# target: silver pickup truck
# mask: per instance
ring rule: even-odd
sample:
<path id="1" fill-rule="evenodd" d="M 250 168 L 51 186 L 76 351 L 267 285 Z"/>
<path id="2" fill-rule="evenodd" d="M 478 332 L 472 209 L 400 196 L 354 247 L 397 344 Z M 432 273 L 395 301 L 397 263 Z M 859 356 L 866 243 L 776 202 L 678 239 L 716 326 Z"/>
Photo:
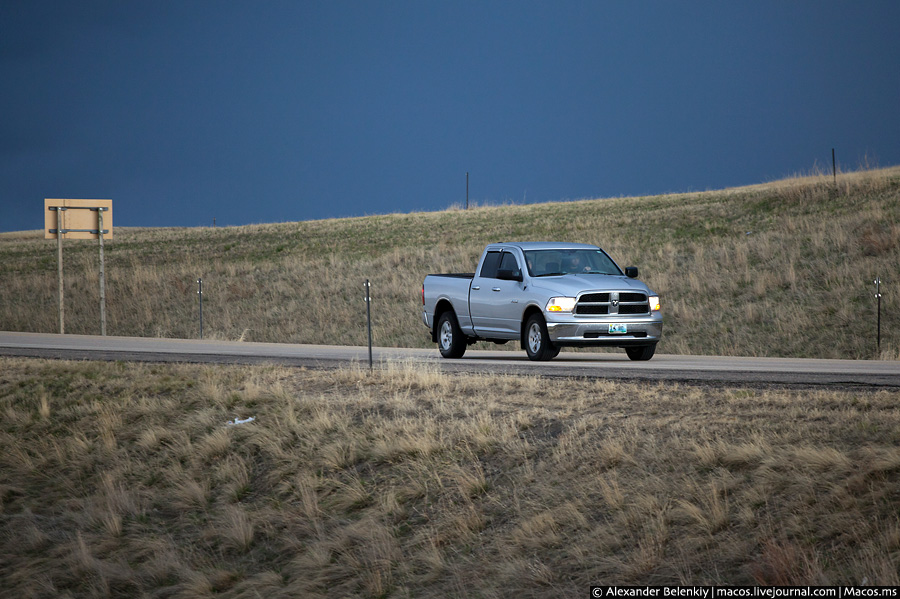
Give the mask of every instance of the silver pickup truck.
<path id="1" fill-rule="evenodd" d="M 623 271 L 600 247 L 584 244 L 537 242 L 491 244 L 487 246 L 474 273 L 428 274 L 422 286 L 423 320 L 445 358 L 461 358 L 468 345 L 482 339 L 502 344 L 518 338 L 531 360 L 551 360 L 565 346 L 607 346 L 624 348 L 631 360 L 650 360 L 663 333 L 659 296 L 638 279 L 637 267 L 628 267 Z"/>

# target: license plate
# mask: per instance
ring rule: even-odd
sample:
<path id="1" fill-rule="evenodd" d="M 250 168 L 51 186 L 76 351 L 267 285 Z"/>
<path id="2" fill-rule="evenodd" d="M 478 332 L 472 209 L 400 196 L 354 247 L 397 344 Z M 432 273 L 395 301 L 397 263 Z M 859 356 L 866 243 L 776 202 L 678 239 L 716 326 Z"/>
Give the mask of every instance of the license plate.
<path id="1" fill-rule="evenodd" d="M 627 324 L 608 324 L 608 334 L 627 334 Z"/>

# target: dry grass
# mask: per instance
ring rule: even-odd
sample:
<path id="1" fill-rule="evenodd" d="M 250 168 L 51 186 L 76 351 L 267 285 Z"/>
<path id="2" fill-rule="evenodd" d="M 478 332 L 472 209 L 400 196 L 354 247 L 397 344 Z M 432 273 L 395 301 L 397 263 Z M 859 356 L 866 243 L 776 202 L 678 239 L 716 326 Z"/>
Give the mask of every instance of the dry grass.
<path id="1" fill-rule="evenodd" d="M 660 351 L 671 353 L 845 358 L 875 357 L 875 308 L 873 278 L 883 279 L 882 359 L 900 359 L 900 294 L 894 279 L 900 259 L 900 168 L 841 173 L 836 182 L 820 173 L 739 189 L 639 198 L 624 198 L 519 206 L 487 206 L 464 210 L 211 229 L 118 229 L 115 241 L 106 245 L 107 267 L 108 328 L 109 334 L 192 338 L 198 335 L 197 277 L 204 281 L 204 331 L 207 337 L 261 341 L 366 345 L 363 282 L 372 280 L 374 343 L 381 346 L 424 347 L 432 345 L 420 318 L 420 281 L 428 272 L 471 271 L 485 243 L 501 240 L 569 240 L 596 243 L 608 249 L 620 263 L 640 265 L 643 278 L 662 295 L 667 328 Z M 0 234 L 0 330 L 57 331 L 55 243 L 34 233 Z M 97 247 L 88 241 L 66 244 L 67 332 L 98 334 Z"/>
<path id="2" fill-rule="evenodd" d="M 455 376 L 390 362 L 372 373 L 354 368 L 327 372 L 268 367 L 220 367 L 0 359 L 0 585 L 10 596 L 37 597 L 425 597 L 578 596 L 594 583 L 753 584 L 898 584 L 900 567 L 900 411 L 897 392 L 768 391 L 481 375 Z M 228 427 L 228 420 L 256 416 L 252 423 Z"/>

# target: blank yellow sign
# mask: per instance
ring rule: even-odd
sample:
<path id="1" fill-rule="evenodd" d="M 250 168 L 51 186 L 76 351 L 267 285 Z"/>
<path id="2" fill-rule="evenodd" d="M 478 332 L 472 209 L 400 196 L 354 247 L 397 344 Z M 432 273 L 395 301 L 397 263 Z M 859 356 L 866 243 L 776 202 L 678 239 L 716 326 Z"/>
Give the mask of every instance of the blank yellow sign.
<path id="1" fill-rule="evenodd" d="M 45 225 L 44 230 L 46 239 L 56 239 L 59 226 L 58 213 L 62 220 L 63 239 L 99 239 L 99 208 L 103 208 L 103 218 L 104 240 L 112 239 L 113 233 L 112 200 L 104 199 L 45 199 Z M 59 211 L 54 208 L 66 208 Z"/>

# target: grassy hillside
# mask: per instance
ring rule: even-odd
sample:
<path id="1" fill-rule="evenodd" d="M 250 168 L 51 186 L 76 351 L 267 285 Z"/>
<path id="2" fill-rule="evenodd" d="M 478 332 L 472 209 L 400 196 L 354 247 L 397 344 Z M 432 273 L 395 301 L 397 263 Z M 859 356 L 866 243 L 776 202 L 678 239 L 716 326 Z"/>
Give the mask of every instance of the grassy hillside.
<path id="1" fill-rule="evenodd" d="M 896 392 L 762 391 L 506 376 L 446 375 L 419 365 L 388 364 L 385 370 L 310 371 L 275 367 L 226 367 L 0 359 L 0 588 L 13 597 L 580 597 L 593 584 L 900 584 L 900 413 Z M 229 427 L 227 421 L 252 417 L 254 422 Z"/>
<path id="2" fill-rule="evenodd" d="M 643 279 L 662 295 L 666 326 L 659 352 L 705 354 L 848 358 L 874 358 L 876 320 L 873 278 L 883 278 L 883 356 L 898 358 L 900 309 L 897 275 L 900 262 L 900 168 L 839 175 L 836 186 L 830 176 L 814 176 L 731 190 L 637 198 L 620 198 L 521 206 L 478 207 L 474 209 L 223 228 L 167 229 L 118 228 L 107 248 L 108 334 L 196 338 L 198 334 L 197 277 L 204 281 L 204 330 L 207 336 L 258 341 L 365 345 L 364 280 L 372 280 L 374 339 L 376 345 L 425 347 L 431 344 L 420 318 L 419 290 L 423 276 L 430 272 L 471 271 L 485 243 L 504 240 L 562 240 L 595 243 L 607 249 L 621 265 L 639 265 Z M 58 332 L 55 243 L 33 232 L 0 235 L 0 330 Z M 99 334 L 96 242 L 68 242 L 65 246 L 67 333 Z"/>

